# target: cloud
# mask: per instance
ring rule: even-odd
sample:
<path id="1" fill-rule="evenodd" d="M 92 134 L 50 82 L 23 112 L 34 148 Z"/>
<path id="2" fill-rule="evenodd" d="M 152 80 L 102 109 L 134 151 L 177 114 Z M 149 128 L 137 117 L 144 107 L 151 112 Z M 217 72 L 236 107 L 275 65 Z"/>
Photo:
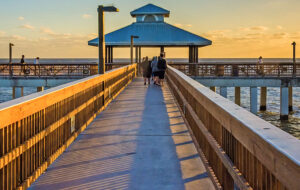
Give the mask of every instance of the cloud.
<path id="1" fill-rule="evenodd" d="M 0 37 L 6 36 L 4 35 L 7 34 L 3 31 L 0 31 Z"/>
<path id="2" fill-rule="evenodd" d="M 32 25 L 28 24 L 24 24 L 19 27 L 21 28 L 30 30 L 34 30 L 34 27 Z"/>
<path id="3" fill-rule="evenodd" d="M 26 38 L 22 36 L 18 35 L 12 35 L 11 38 L 15 40 L 26 40 Z"/>
<path id="4" fill-rule="evenodd" d="M 182 27 L 183 25 L 179 23 L 175 23 L 174 25 L 178 27 Z"/>
<path id="5" fill-rule="evenodd" d="M 89 19 L 93 16 L 89 14 L 84 14 L 83 13 L 82 18 L 87 19 Z"/>
<path id="6" fill-rule="evenodd" d="M 262 26 L 253 26 L 251 27 L 242 27 L 238 29 L 241 31 L 247 31 L 245 32 L 250 31 L 265 31 L 269 29 L 268 27 Z"/>
<path id="7" fill-rule="evenodd" d="M 17 18 L 19 19 L 17 20 L 21 20 L 21 21 L 25 19 L 23 16 L 21 16 Z"/>
<path id="8" fill-rule="evenodd" d="M 57 34 L 50 29 L 51 28 L 42 27 L 41 26 L 40 31 L 41 33 L 50 35 L 54 35 Z"/>
<path id="9" fill-rule="evenodd" d="M 187 24 L 175 23 L 174 26 L 179 27 L 192 27 L 192 24 Z"/>
<path id="10" fill-rule="evenodd" d="M 278 26 L 277 24 L 276 29 L 281 30 L 283 29 L 283 27 L 279 25 Z"/>

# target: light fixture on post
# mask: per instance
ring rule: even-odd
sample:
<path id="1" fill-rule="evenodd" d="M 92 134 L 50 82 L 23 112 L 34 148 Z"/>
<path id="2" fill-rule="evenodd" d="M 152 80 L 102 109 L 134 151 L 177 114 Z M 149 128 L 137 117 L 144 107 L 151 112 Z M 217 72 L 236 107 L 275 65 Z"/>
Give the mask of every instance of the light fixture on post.
<path id="1" fill-rule="evenodd" d="M 12 46 L 14 46 L 14 44 L 10 43 L 9 44 L 9 68 L 10 76 L 12 76 Z"/>
<path id="2" fill-rule="evenodd" d="M 296 73 L 296 42 L 294 42 L 291 44 L 293 47 L 293 74 L 295 77 Z"/>
<path id="3" fill-rule="evenodd" d="M 134 43 L 133 45 L 134 39 L 138 39 L 140 37 L 138 36 L 131 35 L 131 39 L 130 52 L 131 53 L 130 56 L 131 60 L 131 64 L 133 64 L 133 49 Z"/>
<path id="4" fill-rule="evenodd" d="M 105 72 L 105 64 L 104 60 L 105 48 L 104 50 L 105 45 L 104 26 L 104 12 L 120 12 L 118 11 L 120 10 L 113 6 L 105 6 L 102 5 L 98 6 L 98 41 L 98 54 L 99 52 L 98 59 L 98 74 L 104 74 Z"/>

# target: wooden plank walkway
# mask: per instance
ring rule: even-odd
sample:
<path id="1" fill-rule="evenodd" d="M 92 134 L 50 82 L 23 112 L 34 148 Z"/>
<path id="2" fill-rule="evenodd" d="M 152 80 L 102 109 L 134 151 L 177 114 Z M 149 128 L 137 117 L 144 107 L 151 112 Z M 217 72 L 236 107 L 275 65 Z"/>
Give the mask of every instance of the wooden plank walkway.
<path id="1" fill-rule="evenodd" d="M 168 189 L 172 190 L 181 189 L 204 189 L 206 190 L 215 189 L 198 154 L 178 108 L 166 84 L 163 88 L 152 85 L 148 86 L 144 86 L 141 78 L 136 78 L 90 125 L 77 139 L 48 169 L 29 189 L 134 189 Z"/>

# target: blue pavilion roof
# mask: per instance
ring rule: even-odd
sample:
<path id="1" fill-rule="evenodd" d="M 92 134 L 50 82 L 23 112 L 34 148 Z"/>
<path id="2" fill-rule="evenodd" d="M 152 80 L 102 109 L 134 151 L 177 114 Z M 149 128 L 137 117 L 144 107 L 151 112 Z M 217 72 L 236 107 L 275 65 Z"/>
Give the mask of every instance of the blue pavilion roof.
<path id="1" fill-rule="evenodd" d="M 140 46 L 173 46 L 171 47 L 180 46 L 193 46 L 191 45 L 200 46 L 205 46 L 213 44 L 210 40 L 204 38 L 184 30 L 176 27 L 164 22 L 160 22 L 156 23 L 134 23 L 118 30 L 105 35 L 105 44 L 108 46 L 130 46 L 130 35 L 136 35 L 140 37 L 134 40 L 134 44 Z M 88 41 L 88 44 L 94 46 L 98 46 L 98 38 Z"/>
<path id="2" fill-rule="evenodd" d="M 131 16 L 135 17 L 137 15 L 147 15 L 151 14 L 162 15 L 169 16 L 170 12 L 170 11 L 167 10 L 152 4 L 148 4 L 144 6 L 135 10 L 130 13 L 131 15 Z"/>
<path id="3" fill-rule="evenodd" d="M 147 5 L 142 7 L 130 13 L 133 15 L 137 15 L 137 22 L 132 23 L 132 24 L 120 29 L 105 35 L 105 42 L 106 46 L 130 46 L 131 35 L 139 36 L 139 38 L 134 40 L 134 44 L 138 46 L 158 47 L 159 46 L 173 47 L 194 46 L 207 46 L 212 44 L 212 41 L 182 29 L 169 24 L 165 22 L 162 18 L 164 13 L 169 13 L 169 11 L 156 6 L 152 4 Z M 92 46 L 98 46 L 98 38 L 91 40 L 87 43 Z M 141 16 L 144 15 L 149 15 L 149 13 L 153 20 L 146 20 L 147 16 Z"/>

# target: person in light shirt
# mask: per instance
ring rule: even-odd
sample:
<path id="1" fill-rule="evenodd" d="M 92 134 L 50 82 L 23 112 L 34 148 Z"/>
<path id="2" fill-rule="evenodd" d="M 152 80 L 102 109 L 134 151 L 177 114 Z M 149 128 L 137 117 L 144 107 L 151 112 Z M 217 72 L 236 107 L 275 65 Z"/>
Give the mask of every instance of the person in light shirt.
<path id="1" fill-rule="evenodd" d="M 261 55 L 258 59 L 258 72 L 260 75 L 264 75 L 264 70 L 263 59 Z"/>
<path id="2" fill-rule="evenodd" d="M 38 57 L 34 60 L 34 64 L 37 64 L 35 65 L 39 64 L 39 57 Z"/>

